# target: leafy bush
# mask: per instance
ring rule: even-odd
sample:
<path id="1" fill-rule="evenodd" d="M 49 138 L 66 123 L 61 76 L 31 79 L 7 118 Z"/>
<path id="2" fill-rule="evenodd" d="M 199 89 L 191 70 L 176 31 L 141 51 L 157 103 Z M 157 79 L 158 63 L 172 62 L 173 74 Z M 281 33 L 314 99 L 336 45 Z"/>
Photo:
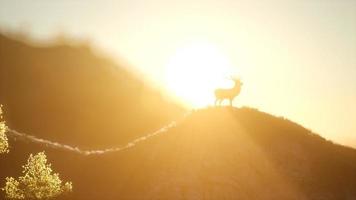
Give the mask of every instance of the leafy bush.
<path id="1" fill-rule="evenodd" d="M 9 148 L 8 139 L 5 133 L 6 132 L 6 128 L 5 121 L 2 121 L 2 107 L 0 104 L 0 154 L 3 153 L 7 153 L 9 152 Z"/>
<path id="2" fill-rule="evenodd" d="M 5 187 L 1 189 L 6 192 L 6 198 L 13 199 L 50 199 L 58 196 L 64 193 L 72 192 L 72 182 L 67 182 L 62 185 L 62 181 L 59 177 L 58 173 L 52 173 L 51 164 L 47 164 L 47 158 L 45 152 L 41 152 L 33 156 L 31 153 L 26 165 L 23 166 L 24 169 L 23 172 L 24 175 L 19 177 L 17 181 L 14 177 L 7 177 Z"/>

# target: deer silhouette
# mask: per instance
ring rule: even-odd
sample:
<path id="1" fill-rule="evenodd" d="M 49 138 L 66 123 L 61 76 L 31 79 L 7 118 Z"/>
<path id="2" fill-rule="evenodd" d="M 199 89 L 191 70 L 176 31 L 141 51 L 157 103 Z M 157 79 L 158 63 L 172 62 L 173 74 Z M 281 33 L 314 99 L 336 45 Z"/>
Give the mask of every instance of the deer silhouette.
<path id="1" fill-rule="evenodd" d="M 227 89 L 216 89 L 214 93 L 215 93 L 215 106 L 220 105 L 223 101 L 224 99 L 228 99 L 230 102 L 230 106 L 232 106 L 232 102 L 234 98 L 239 94 L 241 90 L 241 86 L 244 84 L 239 80 L 241 79 L 230 77 L 230 81 L 231 79 L 234 83 L 234 84 L 233 88 Z"/>

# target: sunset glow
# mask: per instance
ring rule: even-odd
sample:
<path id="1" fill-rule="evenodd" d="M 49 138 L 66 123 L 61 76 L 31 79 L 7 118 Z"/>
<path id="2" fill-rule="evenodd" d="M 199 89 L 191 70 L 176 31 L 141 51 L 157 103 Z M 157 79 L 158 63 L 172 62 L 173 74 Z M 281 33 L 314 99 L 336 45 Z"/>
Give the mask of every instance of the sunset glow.
<path id="1" fill-rule="evenodd" d="M 290 199 L 322 199 L 327 200 L 356 199 L 356 0 L 307 0 L 263 1 L 225 0 L 215 1 L 203 0 L 103 1 L 67 0 L 59 1 L 37 0 L 1 0 L 0 8 L 0 199 L 17 199 L 130 200 L 134 199 L 205 200 L 237 199 L 241 200 Z"/>
<path id="2" fill-rule="evenodd" d="M 225 87 L 229 85 L 229 81 L 225 78 L 232 74 L 231 73 L 232 66 L 228 59 L 223 52 L 218 49 L 218 47 L 213 44 L 206 42 L 195 42 L 177 49 L 176 53 L 170 58 L 166 68 L 166 84 L 167 90 L 177 97 L 179 101 L 188 106 L 195 107 L 203 107 L 212 104 L 214 100 L 213 90 L 219 87 Z"/>

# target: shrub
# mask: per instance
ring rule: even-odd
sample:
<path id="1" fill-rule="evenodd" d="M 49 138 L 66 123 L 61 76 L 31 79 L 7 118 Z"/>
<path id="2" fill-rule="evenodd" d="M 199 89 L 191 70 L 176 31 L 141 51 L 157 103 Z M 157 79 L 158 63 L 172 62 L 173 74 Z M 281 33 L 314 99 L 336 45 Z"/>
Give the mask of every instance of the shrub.
<path id="1" fill-rule="evenodd" d="M 45 152 L 41 152 L 33 156 L 31 153 L 26 165 L 23 166 L 23 174 L 25 175 L 19 177 L 17 181 L 14 177 L 7 177 L 5 187 L 1 189 L 6 192 L 6 198 L 13 199 L 50 199 L 58 196 L 64 193 L 72 192 L 72 182 L 67 182 L 62 185 L 62 181 L 59 177 L 58 173 L 53 173 L 51 166 L 51 164 L 47 164 L 47 158 Z"/>
<path id="2" fill-rule="evenodd" d="M 9 148 L 8 139 L 5 133 L 7 128 L 5 124 L 5 121 L 2 120 L 2 107 L 0 104 L 0 154 L 4 153 L 8 153 L 9 152 Z"/>

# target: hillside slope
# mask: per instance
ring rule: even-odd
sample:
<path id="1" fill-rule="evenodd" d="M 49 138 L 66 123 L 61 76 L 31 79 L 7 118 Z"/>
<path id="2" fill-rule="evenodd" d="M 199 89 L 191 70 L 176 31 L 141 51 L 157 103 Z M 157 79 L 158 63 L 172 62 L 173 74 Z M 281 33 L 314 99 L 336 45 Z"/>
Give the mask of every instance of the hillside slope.
<path id="1" fill-rule="evenodd" d="M 17 130 L 31 133 L 41 137 L 73 145 L 90 148 L 109 146 L 123 143 L 144 133 L 155 129 L 179 115 L 183 110 L 178 106 L 164 99 L 159 92 L 144 84 L 143 80 L 129 72 L 119 65 L 106 58 L 101 57 L 95 54 L 85 45 L 76 47 L 64 45 L 45 47 L 34 47 L 25 43 L 12 39 L 0 34 L 0 104 L 4 105 L 4 113 L 8 126 Z"/>
<path id="2" fill-rule="evenodd" d="M 72 179 L 74 186 L 74 193 L 63 199 L 101 199 L 105 200 L 124 199 L 214 199 L 218 200 L 227 199 L 242 199 L 250 200 L 281 199 L 342 200 L 356 199 L 356 150 L 331 143 L 301 126 L 283 118 L 279 118 L 250 108 L 211 108 L 195 111 L 183 119 L 174 127 L 167 129 L 165 133 L 151 138 L 131 148 L 121 152 L 92 156 L 85 156 L 19 140 L 10 140 L 13 148 L 10 154 L 0 157 L 1 167 L 0 181 L 7 175 L 17 175 L 21 170 L 19 162 L 25 162 L 28 153 L 45 149 L 55 169 L 66 179 Z"/>

